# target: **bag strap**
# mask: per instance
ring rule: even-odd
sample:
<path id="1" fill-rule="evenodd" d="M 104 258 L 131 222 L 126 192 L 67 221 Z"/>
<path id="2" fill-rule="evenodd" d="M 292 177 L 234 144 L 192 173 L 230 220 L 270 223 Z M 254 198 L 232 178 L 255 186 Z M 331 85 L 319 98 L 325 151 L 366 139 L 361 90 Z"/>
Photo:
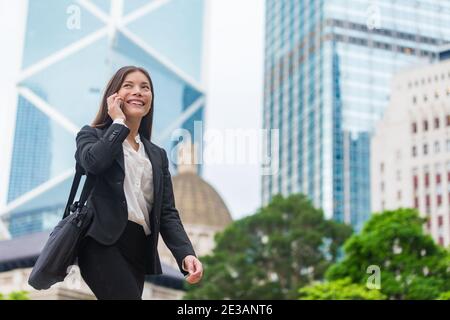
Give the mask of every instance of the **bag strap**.
<path id="1" fill-rule="evenodd" d="M 86 201 L 94 186 L 96 177 L 91 174 L 87 173 L 80 164 L 76 161 L 76 172 L 73 180 L 69 197 L 63 215 L 63 219 L 67 217 L 70 213 L 70 211 L 75 212 L 76 209 L 83 207 Z M 87 175 L 86 179 L 79 201 L 73 202 L 78 189 L 79 185 L 82 175 Z M 100 138 L 102 132 L 99 128 L 95 128 L 98 137 Z"/>

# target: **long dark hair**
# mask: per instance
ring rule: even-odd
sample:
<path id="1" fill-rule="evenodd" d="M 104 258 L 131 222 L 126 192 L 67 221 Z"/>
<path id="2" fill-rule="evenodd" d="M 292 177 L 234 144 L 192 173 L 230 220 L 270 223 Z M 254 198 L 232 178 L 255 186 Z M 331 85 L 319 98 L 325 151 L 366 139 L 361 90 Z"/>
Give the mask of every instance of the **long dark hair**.
<path id="1" fill-rule="evenodd" d="M 118 91 L 121 87 L 125 79 L 128 74 L 137 71 L 141 72 L 148 78 L 152 97 L 150 110 L 141 120 L 138 132 L 150 141 L 151 139 L 153 119 L 154 101 L 154 92 L 151 78 L 148 72 L 144 68 L 133 66 L 125 66 L 120 68 L 109 81 L 104 92 L 100 106 L 96 116 L 91 125 L 92 127 L 101 128 L 107 128 L 114 122 L 108 113 L 107 98 Z"/>

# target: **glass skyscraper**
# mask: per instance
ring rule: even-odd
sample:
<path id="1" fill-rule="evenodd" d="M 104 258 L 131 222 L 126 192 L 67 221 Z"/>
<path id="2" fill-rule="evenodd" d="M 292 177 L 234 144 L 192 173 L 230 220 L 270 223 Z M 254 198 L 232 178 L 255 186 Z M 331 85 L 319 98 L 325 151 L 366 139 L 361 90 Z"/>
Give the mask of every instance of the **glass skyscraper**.
<path id="1" fill-rule="evenodd" d="M 266 11 L 264 103 L 263 125 L 265 129 L 279 129 L 278 173 L 262 177 L 262 194 L 263 204 L 268 203 L 274 194 L 287 194 L 301 192 L 308 195 L 316 206 L 323 209 L 326 217 L 351 223 L 358 231 L 370 213 L 370 138 L 375 124 L 380 118 L 389 100 L 391 76 L 398 70 L 414 64 L 426 63 L 437 58 L 440 46 L 450 41 L 450 1 L 420 0 L 266 0 Z"/>
<path id="2" fill-rule="evenodd" d="M 202 0 L 135 0 L 131 1 L 111 0 L 70 1 L 66 0 L 40 0 L 28 2 L 22 69 L 17 88 L 19 94 L 7 207 L 2 218 L 6 220 L 12 237 L 52 228 L 61 217 L 69 192 L 74 173 L 75 135 L 83 125 L 91 123 L 97 112 L 105 85 L 116 70 L 125 65 L 142 66 L 148 70 L 153 80 L 155 93 L 155 106 L 152 140 L 170 152 L 176 141 L 172 141 L 173 130 L 180 128 L 193 131 L 195 121 L 203 121 L 205 103 L 204 76 L 204 32 L 207 28 L 207 4 Z"/>

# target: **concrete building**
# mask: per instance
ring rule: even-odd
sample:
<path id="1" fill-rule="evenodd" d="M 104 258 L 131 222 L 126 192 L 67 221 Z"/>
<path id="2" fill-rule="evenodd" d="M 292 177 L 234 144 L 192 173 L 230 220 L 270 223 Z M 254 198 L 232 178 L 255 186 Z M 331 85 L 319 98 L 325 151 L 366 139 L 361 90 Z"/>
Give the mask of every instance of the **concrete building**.
<path id="1" fill-rule="evenodd" d="M 450 59 L 430 65 L 405 70 L 394 77 L 391 87 L 391 100 L 382 120 L 378 124 L 372 139 L 371 154 L 371 174 L 372 208 L 374 212 L 396 209 L 402 207 L 413 207 L 418 209 L 421 215 L 428 218 L 426 229 L 439 244 L 446 246 L 450 245 Z"/>

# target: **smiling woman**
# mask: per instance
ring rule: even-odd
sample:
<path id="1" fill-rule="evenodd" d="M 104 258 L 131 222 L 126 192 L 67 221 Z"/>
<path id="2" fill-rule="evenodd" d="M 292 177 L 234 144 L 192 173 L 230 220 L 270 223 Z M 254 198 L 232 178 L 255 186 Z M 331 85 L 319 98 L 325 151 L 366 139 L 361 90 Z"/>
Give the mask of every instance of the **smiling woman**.
<path id="1" fill-rule="evenodd" d="M 94 210 L 94 218 L 81 245 L 78 257 L 80 273 L 98 299 L 141 299 L 146 274 L 162 274 L 161 266 L 157 249 L 159 233 L 177 261 L 179 268 L 189 283 L 197 283 L 201 279 L 203 271 L 201 262 L 197 258 L 175 207 L 171 176 L 169 171 L 167 154 L 165 150 L 151 142 L 154 98 L 153 85 L 148 71 L 138 67 L 129 66 L 119 69 L 109 82 L 106 89 L 97 115 L 91 126 L 85 125 L 77 135 L 77 149 L 75 158 L 88 174 L 96 175 L 96 183 L 86 205 Z"/>
<path id="2" fill-rule="evenodd" d="M 153 105 L 154 97 L 153 84 L 149 74 L 145 69 L 137 67 L 130 66 L 119 69 L 109 82 L 106 89 L 98 112 L 92 124 L 93 127 L 102 128 L 109 126 L 115 119 L 121 119 L 126 122 L 135 121 L 139 121 L 138 132 L 151 141 L 151 135 L 153 119 Z M 134 108 L 139 104 L 139 108 Z"/>
<path id="3" fill-rule="evenodd" d="M 148 81 L 145 75 L 139 71 L 135 71 L 127 75 L 121 88 L 118 93 L 121 99 L 125 101 L 127 107 L 128 107 L 126 111 L 133 113 L 133 109 L 129 110 L 130 107 L 138 107 L 139 113 L 142 113 L 142 110 L 148 112 L 150 106 L 148 101 L 152 100 L 152 94 L 150 90 L 150 86 Z M 141 117 L 145 115 L 144 113 Z"/>

